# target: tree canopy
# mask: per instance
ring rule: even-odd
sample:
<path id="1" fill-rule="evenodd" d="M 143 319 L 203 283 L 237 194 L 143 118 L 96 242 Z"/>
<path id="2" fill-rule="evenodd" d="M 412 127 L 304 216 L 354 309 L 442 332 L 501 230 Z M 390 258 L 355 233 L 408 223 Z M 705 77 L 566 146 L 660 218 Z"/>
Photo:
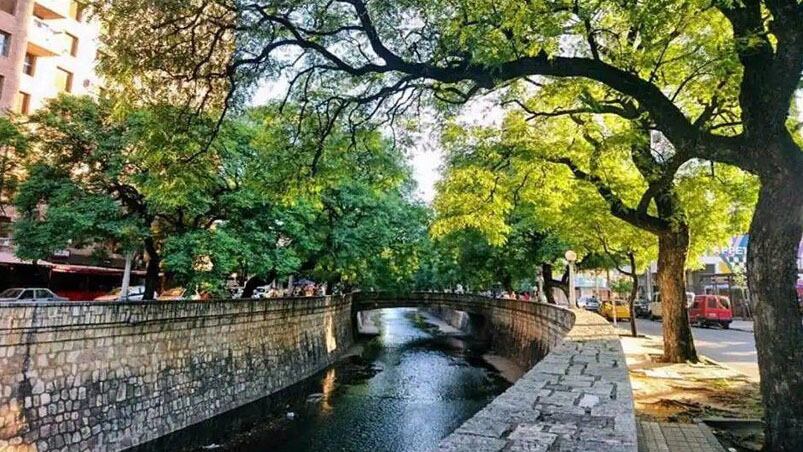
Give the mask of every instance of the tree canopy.
<path id="1" fill-rule="evenodd" d="M 155 290 L 160 270 L 176 283 L 220 294 L 229 275 L 236 273 L 245 278 L 255 275 L 269 280 L 300 272 L 332 282 L 383 287 L 409 284 L 416 266 L 419 240 L 426 234 L 426 210 L 411 199 L 411 176 L 401 151 L 374 131 L 357 136 L 333 133 L 321 144 L 314 135 L 297 135 L 291 121 L 280 120 L 282 113 L 272 107 L 253 109 L 223 122 L 211 143 L 209 129 L 218 125 L 174 106 L 158 105 L 116 112 L 108 101 L 62 96 L 29 118 L 36 126 L 36 151 L 29 157 L 27 177 L 15 199 L 22 216 L 15 233 L 20 258 L 43 259 L 68 246 L 104 246 L 108 253 L 126 249 L 142 249 L 148 263 L 149 290 Z"/>

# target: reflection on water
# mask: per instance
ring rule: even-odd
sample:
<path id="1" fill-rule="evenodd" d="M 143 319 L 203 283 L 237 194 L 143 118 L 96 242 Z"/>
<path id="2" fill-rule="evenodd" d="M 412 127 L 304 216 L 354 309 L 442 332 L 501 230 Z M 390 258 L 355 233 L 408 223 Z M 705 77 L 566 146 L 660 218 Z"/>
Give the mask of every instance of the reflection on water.
<path id="1" fill-rule="evenodd" d="M 279 393 L 222 415 L 151 444 L 143 450 L 184 450 L 310 452 L 337 451 L 420 451 L 434 448 L 438 442 L 510 385 L 480 357 L 486 351 L 483 344 L 470 339 L 442 335 L 414 309 L 376 311 L 376 323 L 381 324 L 379 336 L 363 342 L 363 356 L 353 356 Z"/>
<path id="2" fill-rule="evenodd" d="M 327 370 L 321 379 L 322 395 L 319 403 L 312 403 L 289 424 L 286 439 L 278 441 L 258 441 L 260 449 L 286 452 L 309 451 L 419 451 L 429 449 L 508 386 L 497 373 L 481 362 L 482 345 L 456 338 L 437 335 L 413 310 L 389 310 L 381 312 L 381 331 L 368 362 L 379 371 L 368 378 L 338 380 L 338 367 Z"/>
<path id="3" fill-rule="evenodd" d="M 321 406 L 320 404 L 321 411 L 327 413 L 332 411 L 332 404 L 331 400 L 335 387 L 337 369 L 334 366 L 326 371 L 322 381 L 322 392 L 323 396 L 321 400 Z"/>

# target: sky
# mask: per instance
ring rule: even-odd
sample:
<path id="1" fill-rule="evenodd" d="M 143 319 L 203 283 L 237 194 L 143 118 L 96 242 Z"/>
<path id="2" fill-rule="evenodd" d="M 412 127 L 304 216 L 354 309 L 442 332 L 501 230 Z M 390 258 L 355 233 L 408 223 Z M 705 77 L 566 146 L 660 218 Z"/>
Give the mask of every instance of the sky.
<path id="1" fill-rule="evenodd" d="M 443 151 L 437 143 L 437 137 L 428 139 L 423 140 L 413 149 L 409 153 L 410 162 L 413 169 L 413 174 L 418 186 L 417 197 L 423 201 L 431 203 L 434 198 L 435 192 L 435 184 L 442 178 L 439 169 L 443 161 Z"/>
<path id="2" fill-rule="evenodd" d="M 437 126 L 431 118 L 425 118 L 424 122 L 430 124 L 429 129 L 426 133 L 422 133 L 420 139 L 416 140 L 416 146 L 409 151 L 410 162 L 413 168 L 415 179 L 418 185 L 418 198 L 430 204 L 435 197 L 435 186 L 441 178 L 440 167 L 443 162 L 443 150 L 439 142 Z M 464 105 L 461 112 L 455 120 L 459 123 L 466 126 L 481 126 L 500 125 L 503 115 L 503 110 L 499 107 L 496 99 L 492 96 L 482 96 Z"/>

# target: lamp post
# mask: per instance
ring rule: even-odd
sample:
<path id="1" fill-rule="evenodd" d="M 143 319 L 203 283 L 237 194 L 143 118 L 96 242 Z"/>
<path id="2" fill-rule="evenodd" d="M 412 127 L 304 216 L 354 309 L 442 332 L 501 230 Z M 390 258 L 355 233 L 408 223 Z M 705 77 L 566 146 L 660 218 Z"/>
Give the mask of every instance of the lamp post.
<path id="1" fill-rule="evenodd" d="M 575 284 L 574 265 L 577 259 L 576 253 L 572 250 L 567 250 L 564 256 L 568 262 L 569 268 L 569 306 L 573 308 L 577 308 L 576 298 L 575 291 Z"/>

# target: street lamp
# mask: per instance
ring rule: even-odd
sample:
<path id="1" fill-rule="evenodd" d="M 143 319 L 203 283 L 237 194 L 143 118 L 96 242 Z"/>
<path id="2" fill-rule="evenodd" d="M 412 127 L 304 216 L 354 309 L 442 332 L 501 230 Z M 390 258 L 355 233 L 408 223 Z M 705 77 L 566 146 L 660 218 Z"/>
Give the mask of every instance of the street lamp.
<path id="1" fill-rule="evenodd" d="M 564 256 L 568 262 L 569 268 L 569 306 L 573 308 L 577 308 L 578 307 L 576 302 L 574 272 L 574 265 L 577 259 L 576 253 L 572 250 L 567 250 Z"/>

